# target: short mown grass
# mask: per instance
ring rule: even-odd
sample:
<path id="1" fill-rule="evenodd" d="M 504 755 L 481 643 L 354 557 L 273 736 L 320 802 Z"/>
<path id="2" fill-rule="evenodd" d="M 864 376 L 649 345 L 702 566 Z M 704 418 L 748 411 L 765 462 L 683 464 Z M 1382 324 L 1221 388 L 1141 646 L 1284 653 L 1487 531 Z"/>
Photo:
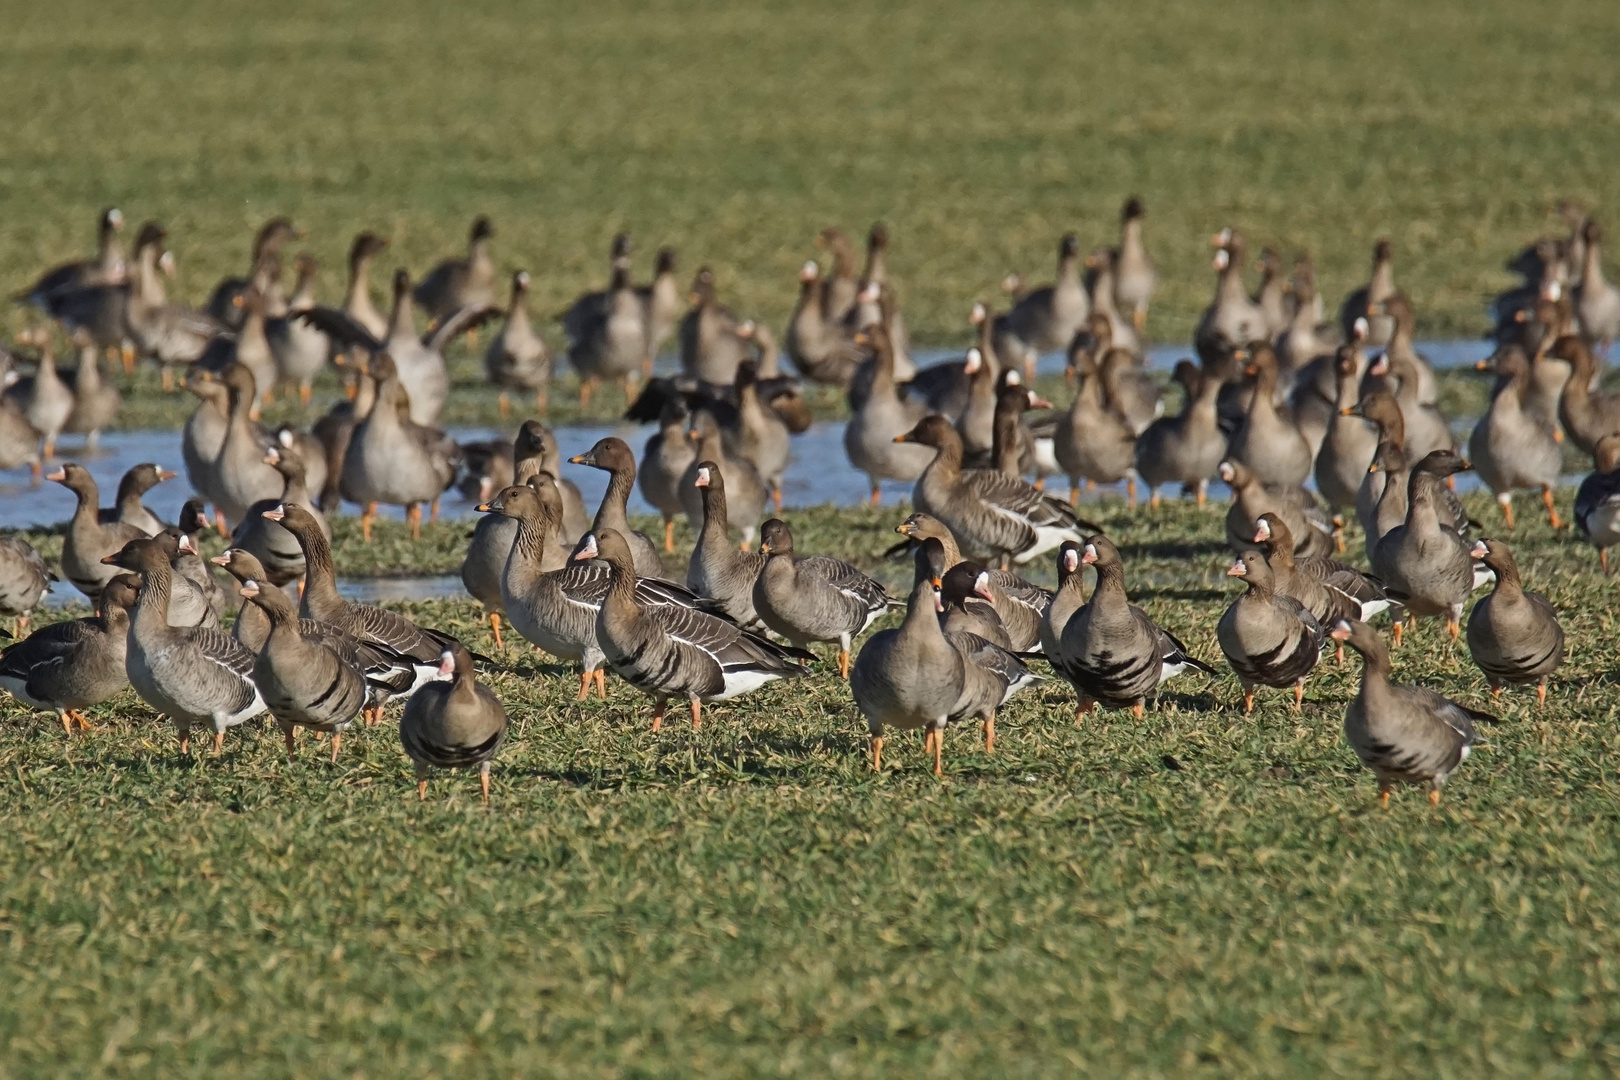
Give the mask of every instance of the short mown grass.
<path id="1" fill-rule="evenodd" d="M 1594 1075 L 1620 1066 L 1616 1003 L 1620 860 L 1616 853 L 1615 592 L 1588 548 L 1531 520 L 1510 537 L 1528 581 L 1559 605 L 1571 647 L 1544 711 L 1522 690 L 1494 703 L 1466 652 L 1428 624 L 1396 654 L 1396 674 L 1500 715 L 1435 809 L 1409 789 L 1384 812 L 1339 727 L 1360 668 L 1323 663 L 1298 714 L 1274 691 L 1243 716 L 1235 679 L 1181 679 L 1145 718 L 1095 713 L 1076 728 L 1069 689 L 1049 681 L 1006 707 L 994 756 L 966 729 L 948 734 L 945 779 L 932 778 L 918 738 L 893 739 L 883 776 L 872 775 L 849 690 L 827 670 L 706 711 L 701 731 L 677 723 L 651 734 L 647 701 L 614 678 L 607 701 L 577 704 L 570 674 L 514 638 L 498 654 L 470 600 L 402 606 L 497 659 L 486 675 L 513 722 L 486 812 L 471 776 L 438 776 L 420 805 L 390 719 L 347 738 L 336 767 L 307 735 L 290 763 L 273 728 L 255 722 L 229 734 L 222 758 L 178 759 L 173 732 L 129 693 L 95 712 L 96 732 L 67 742 L 53 720 L 0 703 L 0 1074 L 159 1075 L 689 1075 Z M 1108 502 L 1095 509 L 1126 552 L 1133 596 L 1207 660 L 1219 662 L 1212 628 L 1231 592 L 1217 506 L 1135 514 Z M 904 508 L 794 513 L 800 547 L 852 556 L 899 588 L 907 567 L 878 558 Z M 1494 509 L 1476 497 L 1470 509 L 1495 529 Z"/>

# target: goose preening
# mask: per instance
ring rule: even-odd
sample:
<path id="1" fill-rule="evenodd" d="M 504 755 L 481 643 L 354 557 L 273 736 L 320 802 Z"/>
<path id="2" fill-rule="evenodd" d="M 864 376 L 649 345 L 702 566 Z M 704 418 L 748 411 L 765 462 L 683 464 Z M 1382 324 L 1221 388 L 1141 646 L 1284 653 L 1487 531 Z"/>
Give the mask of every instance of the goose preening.
<path id="1" fill-rule="evenodd" d="M 504 707 L 491 689 L 475 679 L 472 656 L 457 642 L 442 651 L 436 680 L 423 687 L 407 705 L 400 722 L 400 742 L 414 764 L 419 800 L 426 800 L 429 768 L 478 768 L 483 804 L 488 805 L 490 766 L 504 739 L 508 722 Z"/>
<path id="2" fill-rule="evenodd" d="M 1536 684 L 1538 703 L 1545 704 L 1548 677 L 1561 665 L 1566 640 L 1554 607 L 1543 595 L 1524 589 L 1517 564 L 1508 546 L 1494 539 L 1481 539 L 1474 543 L 1470 554 L 1495 572 L 1495 589 L 1476 603 L 1467 623 L 1466 638 L 1471 657 L 1487 678 L 1493 693 L 1499 696 L 1503 684 Z"/>

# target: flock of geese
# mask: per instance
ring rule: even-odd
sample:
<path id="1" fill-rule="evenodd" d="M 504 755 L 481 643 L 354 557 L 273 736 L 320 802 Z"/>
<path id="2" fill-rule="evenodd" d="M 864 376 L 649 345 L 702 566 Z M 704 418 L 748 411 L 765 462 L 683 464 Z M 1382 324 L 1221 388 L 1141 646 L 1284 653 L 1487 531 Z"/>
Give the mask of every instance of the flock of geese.
<path id="1" fill-rule="evenodd" d="M 1468 754 L 1481 714 L 1422 687 L 1391 685 L 1389 652 L 1367 622 L 1389 611 L 1395 646 L 1420 617 L 1441 617 L 1456 640 L 1470 595 L 1491 584 L 1467 618 L 1466 645 L 1491 685 L 1534 684 L 1542 701 L 1565 644 L 1553 606 L 1524 586 L 1510 549 L 1469 519 L 1451 486 L 1456 473 L 1476 468 L 1513 529 L 1513 492 L 1539 493 L 1554 528 L 1561 526 L 1554 498 L 1566 439 L 1595 460 L 1575 499 L 1575 522 L 1601 556 L 1620 539 L 1620 395 L 1601 389 L 1599 356 L 1620 332 L 1620 291 L 1603 278 L 1600 227 L 1576 204 L 1561 205 L 1570 233 L 1534 242 L 1509 263 L 1525 282 L 1493 300 L 1493 396 L 1463 448 L 1437 405 L 1437 378 L 1414 344 L 1414 305 L 1395 285 L 1393 247 L 1380 240 L 1369 280 L 1327 322 L 1308 256 L 1287 276 L 1275 251 L 1261 253 L 1259 291 L 1249 291 L 1247 241 L 1233 228 L 1213 237 L 1216 292 L 1174 377 L 1184 393 L 1173 416 L 1143 366 L 1144 331 L 1157 277 L 1135 197 L 1123 207 L 1119 244 L 1084 254 L 1072 233 L 1060 239 L 1055 280 L 1035 288 L 1009 274 L 1005 312 L 974 305 L 975 344 L 958 360 L 918 367 L 887 267 L 888 230 L 871 229 L 863 268 L 842 230 L 817 235 L 829 267 L 807 262 L 784 341 L 721 305 L 708 267 L 696 273 L 683 315 L 672 251 L 659 251 L 651 283 L 633 282 L 628 237 L 613 240 L 607 289 L 585 293 L 560 318 L 584 400 L 603 379 L 624 381 L 632 418 L 657 424 L 641 455 L 613 436 L 567 462 L 608 473 L 608 488 L 593 517 L 565 473 L 555 438 L 538 419 L 523 423 L 514 440 L 460 447 L 437 426 L 449 391 L 445 345 L 497 315 L 505 320 L 484 353 L 491 382 L 529 394 L 543 416 L 554 358 L 527 311 L 528 274 L 512 275 L 510 305 L 498 310 L 490 222 L 475 221 L 467 250 L 416 282 L 398 270 L 388 318 L 371 305 L 368 270 L 387 244 L 369 232 L 354 239 L 343 306 L 317 305 L 315 260 L 299 254 L 294 292 L 282 292 L 281 252 L 299 233 L 282 218 L 259 231 L 246 276 L 222 281 L 203 310 L 167 300 L 161 278 L 173 268 L 160 225 L 146 224 L 126 260 L 117 210 L 103 214 L 98 255 L 51 270 L 18 298 L 50 316 L 80 352 L 71 377 L 57 370 L 47 328 L 30 331 L 34 373 L 7 353 L 0 465 L 43 467 L 63 431 L 94 433 L 116 413 L 117 388 L 99 380 L 103 353 L 176 371 L 199 402 L 181 437 L 192 498 L 171 527 L 143 507 L 143 494 L 176 474 L 145 464 L 128 472 L 109 508 L 86 469 L 68 462 L 47 475 L 76 494 L 59 569 L 96 604 L 96 615 L 45 626 L 0 654 L 0 686 L 73 729 L 126 685 L 177 725 L 184 754 L 193 726 L 224 732 L 267 710 L 293 746 L 298 727 L 333 736 L 403 700 L 399 734 L 425 794 L 429 766 L 479 768 L 485 797 L 507 715 L 473 667 L 488 661 L 448 635 L 338 595 L 327 514 L 358 503 L 367 540 L 377 505 L 403 505 L 413 527 L 456 481 L 482 501 L 461 575 L 503 649 L 502 626 L 578 668 L 581 701 L 613 671 L 652 700 L 657 731 L 670 700 L 687 701 L 696 727 L 704 705 L 808 673 L 812 645 L 831 645 L 870 733 L 873 768 L 881 769 L 885 731 L 921 729 L 937 774 L 949 725 L 977 721 L 993 750 L 997 708 L 1037 680 L 1037 658 L 1076 690 L 1079 717 L 1095 706 L 1142 712 L 1169 678 L 1213 669 L 1130 601 L 1120 549 L 1075 510 L 1082 485 L 1144 482 L 1155 507 L 1166 485 L 1203 498 L 1216 476 L 1233 492 L 1224 528 L 1244 590 L 1220 617 L 1216 638 L 1250 709 L 1260 686 L 1292 690 L 1295 708 L 1321 655 L 1347 645 L 1365 658 L 1362 689 L 1345 713 L 1347 739 L 1388 796 L 1397 781 L 1440 787 Z M 880 480 L 913 482 L 912 513 L 897 525 L 915 582 L 903 601 L 847 561 L 797 551 L 779 496 L 792 435 L 809 426 L 799 379 L 842 387 L 850 406 L 844 449 L 879 501 Z M 354 393 L 309 427 L 263 428 L 256 409 L 281 387 L 303 398 L 328 362 L 341 365 Z M 23 628 L 54 576 L 25 541 L 0 540 L 0 604 Z M 1058 411 L 1030 388 L 1037 356 L 1065 349 L 1072 402 Z M 201 529 L 234 530 L 222 566 L 243 603 L 228 634 L 223 619 L 235 602 L 197 552 Z M 661 539 L 631 528 L 626 505 L 637 486 L 665 521 Z M 698 531 L 683 581 L 664 565 L 681 515 Z M 1367 571 L 1344 560 L 1343 522 L 1354 511 L 1366 536 Z M 1031 584 L 1014 568 L 1054 556 L 1057 591 Z M 674 339 L 681 374 L 653 379 L 652 360 Z M 902 622 L 855 643 L 887 611 L 903 608 Z M 1043 489 L 1053 475 L 1069 479 L 1068 500 Z"/>

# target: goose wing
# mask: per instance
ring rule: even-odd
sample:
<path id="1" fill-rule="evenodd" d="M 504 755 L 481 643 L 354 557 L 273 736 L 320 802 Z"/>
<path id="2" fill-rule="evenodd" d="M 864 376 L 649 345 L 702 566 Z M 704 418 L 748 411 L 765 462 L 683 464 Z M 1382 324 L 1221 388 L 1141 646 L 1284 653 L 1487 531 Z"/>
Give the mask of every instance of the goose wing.
<path id="1" fill-rule="evenodd" d="M 502 310 L 494 305 L 476 304 L 463 307 L 440 322 L 422 338 L 422 344 L 431 351 L 442 354 L 443 347 L 461 334 L 500 315 Z"/>
<path id="2" fill-rule="evenodd" d="M 345 311 L 330 307 L 316 306 L 296 313 L 292 316 L 328 335 L 333 340 L 345 346 L 358 346 L 372 352 L 384 351 L 384 344 Z"/>

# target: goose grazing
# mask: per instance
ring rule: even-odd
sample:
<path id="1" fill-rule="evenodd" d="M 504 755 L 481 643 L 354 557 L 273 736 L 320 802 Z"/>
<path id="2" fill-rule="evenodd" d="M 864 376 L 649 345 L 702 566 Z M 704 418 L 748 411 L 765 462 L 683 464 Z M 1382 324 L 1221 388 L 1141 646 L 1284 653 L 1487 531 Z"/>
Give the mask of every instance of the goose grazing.
<path id="1" fill-rule="evenodd" d="M 985 576 L 989 594 L 986 598 L 993 607 L 1019 652 L 1030 650 L 1041 640 L 1039 626 L 1053 599 L 1053 593 L 1028 581 L 1014 572 L 992 568 L 978 567 Z M 903 542 L 904 548 L 914 549 L 929 539 L 937 539 L 942 546 L 947 571 L 965 561 L 951 531 L 939 520 L 924 512 L 915 512 L 896 527 L 896 531 L 909 538 Z"/>
<path id="2" fill-rule="evenodd" d="M 141 580 L 132 574 L 121 574 L 110 580 L 104 588 L 98 613 L 94 616 L 49 624 L 0 651 L 0 685 L 16 698 L 37 710 L 55 712 L 70 738 L 76 725 L 82 731 L 91 727 L 82 710 L 109 700 L 129 685 L 125 661 L 130 620 L 129 609 L 134 605 Z"/>
<path id="3" fill-rule="evenodd" d="M 1449 776 L 1468 756 L 1475 739 L 1475 722 L 1496 722 L 1496 717 L 1466 708 L 1423 686 L 1390 684 L 1390 656 L 1380 637 L 1365 623 L 1342 620 L 1329 632 L 1333 638 L 1362 654 L 1364 665 L 1359 695 L 1346 708 L 1344 725 L 1347 740 L 1361 762 L 1378 776 L 1380 803 L 1387 807 L 1395 782 L 1430 785 L 1429 802 L 1438 806 L 1442 787 Z"/>
<path id="4" fill-rule="evenodd" d="M 1394 321 L 1388 314 L 1373 314 L 1373 306 L 1387 300 L 1396 292 L 1393 275 L 1393 246 L 1387 239 L 1379 238 L 1374 246 L 1372 271 L 1368 284 L 1352 292 L 1341 305 L 1339 320 L 1345 339 L 1351 338 L 1357 319 L 1368 319 L 1367 343 L 1374 346 L 1382 346 L 1388 343 L 1394 330 Z"/>
<path id="5" fill-rule="evenodd" d="M 530 275 L 521 269 L 512 275 L 511 296 L 504 324 L 500 332 L 492 337 L 484 356 L 484 365 L 487 381 L 500 388 L 498 403 L 499 414 L 504 418 L 511 412 L 509 390 L 533 392 L 535 413 L 545 415 L 548 408 L 548 390 L 553 371 L 553 357 L 544 340 L 532 327 L 528 310 Z"/>
<path id="6" fill-rule="evenodd" d="M 686 606 L 643 604 L 637 596 L 637 578 L 629 543 L 612 528 L 585 536 L 575 559 L 603 559 L 609 566 L 609 586 L 596 617 L 596 637 L 607 663 L 630 684 L 655 699 L 653 730 L 658 732 L 669 697 L 688 697 L 694 730 L 700 725 L 702 703 L 731 699 L 784 677 L 801 677 L 808 671 L 801 661 L 813 659 L 813 655 L 796 648 L 780 646 L 725 619 Z"/>
<path id="7" fill-rule="evenodd" d="M 1553 529 L 1561 528 L 1553 493 L 1561 471 L 1561 451 L 1553 431 L 1524 409 L 1524 398 L 1530 382 L 1530 368 L 1521 351 L 1513 350 L 1498 357 L 1498 378 L 1487 413 L 1475 425 L 1468 442 L 1469 455 L 1482 480 L 1493 490 L 1509 530 L 1513 528 L 1512 494 L 1515 489 L 1539 489 Z"/>
<path id="8" fill-rule="evenodd" d="M 259 501 L 250 507 L 233 534 L 233 545 L 251 553 L 261 562 L 264 573 L 260 580 L 279 588 L 305 575 L 305 559 L 297 538 L 263 513 L 281 504 L 299 504 L 315 519 L 323 535 L 330 541 L 331 529 L 323 513 L 319 510 L 306 486 L 302 456 L 291 438 L 266 449 L 264 461 L 272 466 L 283 479 L 284 485 L 278 497 Z"/>
<path id="9" fill-rule="evenodd" d="M 1267 336 L 1265 315 L 1250 297 L 1244 279 L 1247 245 L 1242 234 L 1228 227 L 1212 238 L 1211 243 L 1216 249 L 1213 264 L 1218 276 L 1215 298 L 1202 316 L 1195 332 L 1194 343 L 1200 359 L 1209 364 Z"/>
<path id="10" fill-rule="evenodd" d="M 297 727 L 332 734 L 332 763 L 337 761 L 342 736 L 365 705 L 368 694 L 359 641 L 339 631 L 306 634 L 291 600 L 281 589 L 249 577 L 239 590 L 250 606 L 259 609 L 268 622 L 269 632 L 253 659 L 252 680 L 283 733 L 289 759 L 294 753 Z"/>
<path id="11" fill-rule="evenodd" d="M 279 523 L 298 539 L 305 557 L 306 569 L 299 615 L 337 627 L 365 644 L 380 646 L 397 656 L 386 675 L 371 679 L 382 690 L 372 711 L 371 723 L 379 719 L 389 697 L 407 698 L 436 676 L 440 654 L 457 640 L 441 631 L 420 627 L 403 616 L 370 605 L 349 603 L 339 595 L 331 548 L 316 518 L 304 507 L 297 504 L 284 504 L 262 513 L 270 520 Z"/>
<path id="12" fill-rule="evenodd" d="M 702 526 L 687 570 L 686 585 L 694 594 L 716 600 L 725 614 L 739 625 L 752 630 L 763 630 L 763 625 L 754 607 L 753 594 L 757 579 L 768 558 L 768 551 L 751 552 L 737 549 L 730 541 L 725 484 L 721 467 L 714 461 L 697 462 L 693 483 L 701 492 L 703 509 Z"/>
<path id="13" fill-rule="evenodd" d="M 377 403 L 353 431 L 344 459 L 340 483 L 344 497 L 365 507 L 361 519 L 363 537 L 368 544 L 378 503 L 404 506 L 413 541 L 420 538 L 422 502 L 431 504 L 430 520 L 437 521 L 438 499 L 453 484 L 460 460 L 460 448 L 443 430 L 418 424 L 412 417 L 409 395 L 387 353 L 378 353 L 369 364 L 377 383 Z M 282 478 L 273 472 L 279 485 Z"/>
<path id="14" fill-rule="evenodd" d="M 139 573 L 143 580 L 129 631 L 126 666 L 130 684 L 145 702 L 177 725 L 182 756 L 189 754 L 190 728 L 205 725 L 214 729 L 214 754 L 222 752 L 225 731 L 264 711 L 267 706 L 252 679 L 253 657 L 239 643 L 215 627 L 176 627 L 169 624 L 170 599 L 174 580 L 169 558 L 158 539 L 140 538 L 104 560 L 108 565 Z"/>
<path id="15" fill-rule="evenodd" d="M 437 680 L 427 685 L 408 703 L 400 723 L 400 740 L 415 769 L 419 800 L 426 801 L 429 767 L 446 769 L 478 767 L 482 802 L 488 806 L 490 766 L 504 739 L 509 718 L 492 689 L 475 679 L 471 654 L 457 642 L 442 652 Z"/>
<path id="16" fill-rule="evenodd" d="M 1061 639 L 1068 622 L 1085 603 L 1084 577 L 1081 571 L 1082 545 L 1067 540 L 1059 549 L 1057 561 L 1058 586 L 1041 618 L 1040 637 L 1041 650 L 1055 668 L 1061 656 Z"/>
<path id="17" fill-rule="evenodd" d="M 467 256 L 446 258 L 436 265 L 415 287 L 412 294 L 415 304 L 421 307 L 436 326 L 468 307 L 485 308 L 495 302 L 496 270 L 489 248 L 495 232 L 488 218 L 480 214 L 470 228 Z"/>
<path id="18" fill-rule="evenodd" d="M 1309 492 L 1298 486 L 1281 488 L 1264 485 L 1254 473 L 1241 463 L 1227 461 L 1220 464 L 1218 475 L 1231 488 L 1233 499 L 1225 518 L 1226 543 L 1238 554 L 1251 548 L 1258 521 L 1266 513 L 1273 513 L 1286 523 L 1294 540 L 1296 555 L 1326 556 L 1334 550 L 1331 522 L 1321 513 Z"/>
<path id="19" fill-rule="evenodd" d="M 0 537 L 0 614 L 16 616 L 12 631 L 14 636 L 20 636 L 26 629 L 31 613 L 43 600 L 56 576 L 48 569 L 42 557 L 26 540 L 16 536 Z"/>
<path id="20" fill-rule="evenodd" d="M 1365 622 L 1391 607 L 1382 582 L 1351 566 L 1323 556 L 1305 556 L 1296 559 L 1292 536 L 1286 523 L 1277 514 L 1268 512 L 1258 519 L 1254 540 L 1264 553 L 1273 578 L 1275 592 L 1298 600 L 1324 626 L 1330 626 L 1343 617 Z"/>
<path id="21" fill-rule="evenodd" d="M 1556 340 L 1549 351 L 1548 356 L 1570 362 L 1571 373 L 1561 390 L 1558 408 L 1558 418 L 1570 438 L 1584 453 L 1592 454 L 1600 440 L 1609 435 L 1620 433 L 1620 392 L 1593 390 L 1593 383 L 1598 374 L 1596 359 L 1583 339 L 1574 335 L 1567 335 Z"/>
<path id="22" fill-rule="evenodd" d="M 754 610 L 767 627 L 802 650 L 816 642 L 837 642 L 840 675 L 847 680 L 852 640 L 898 602 L 891 599 L 882 585 L 846 562 L 826 556 L 796 556 L 791 530 L 779 519 L 772 518 L 762 526 L 761 550 L 767 557 L 753 584 L 752 600 Z"/>
<path id="23" fill-rule="evenodd" d="M 1601 230 L 1597 222 L 1588 220 L 1584 226 L 1583 237 L 1585 241 L 1580 279 L 1576 294 L 1575 308 L 1583 335 L 1594 344 L 1601 344 L 1606 351 L 1620 333 L 1620 289 L 1605 279 L 1601 262 Z"/>
<path id="24" fill-rule="evenodd" d="M 1408 475 L 1407 513 L 1403 522 L 1380 539 L 1371 558 L 1373 572 L 1386 583 L 1388 595 L 1405 607 L 1412 618 L 1444 614 L 1453 641 L 1459 636 L 1461 611 L 1476 582 L 1469 545 L 1443 517 L 1443 477 L 1469 469 L 1469 463 L 1452 451 L 1436 450 L 1412 467 Z M 1394 639 L 1398 646 L 1402 635 L 1397 622 Z"/>
<path id="25" fill-rule="evenodd" d="M 102 587 L 119 572 L 104 561 L 106 557 L 121 550 L 129 541 L 145 538 L 145 533 L 137 527 L 117 521 L 102 523 L 99 513 L 99 489 L 89 471 L 76 463 L 68 462 L 46 477 L 73 492 L 77 500 L 76 510 L 68 525 L 60 561 L 61 569 L 71 583 L 94 602 L 98 601 Z"/>
<path id="26" fill-rule="evenodd" d="M 1078 381 L 1074 399 L 1068 411 L 1059 417 L 1053 447 L 1057 461 L 1070 482 L 1069 502 L 1071 506 L 1078 504 L 1080 480 L 1109 485 L 1126 479 L 1129 504 L 1134 509 L 1136 502 L 1136 434 L 1127 418 L 1105 402 L 1102 375 L 1086 350 L 1079 347 L 1079 337 L 1071 347 L 1071 368 Z"/>
<path id="27" fill-rule="evenodd" d="M 1159 488 L 1167 483 L 1178 483 L 1195 491 L 1197 503 L 1201 508 L 1206 502 L 1209 479 L 1217 470 L 1226 454 L 1228 439 L 1219 426 L 1218 399 L 1223 382 L 1212 369 L 1202 372 L 1188 359 L 1176 364 L 1175 377 L 1185 390 L 1183 410 L 1177 415 L 1157 418 L 1138 437 L 1135 449 L 1135 468 L 1139 477 L 1148 487 L 1151 508 L 1157 509 L 1160 501 Z"/>
<path id="28" fill-rule="evenodd" d="M 597 533 L 605 528 L 614 530 L 626 537 L 635 556 L 638 577 L 663 578 L 663 569 L 657 547 L 645 534 L 629 528 L 627 516 L 628 499 L 636 479 L 636 463 L 633 452 L 624 441 L 615 437 L 607 437 L 600 440 L 586 453 L 569 458 L 570 463 L 595 468 L 609 473 L 609 482 L 590 530 Z"/>
<path id="29" fill-rule="evenodd" d="M 1594 471 L 1582 480 L 1575 497 L 1574 520 L 1582 532 L 1598 550 L 1603 571 L 1609 573 L 1608 549 L 1620 542 L 1620 433 L 1601 438 L 1593 451 Z"/>
<path id="30" fill-rule="evenodd" d="M 1541 594 L 1525 590 L 1513 554 L 1505 544 L 1493 539 L 1476 540 L 1470 553 L 1496 574 L 1495 589 L 1475 604 L 1468 621 L 1466 637 L 1471 657 L 1487 678 L 1494 695 L 1500 695 L 1503 683 L 1518 685 L 1536 683 L 1538 704 L 1545 704 L 1548 677 L 1561 665 L 1566 640 L 1553 605 Z"/>
<path id="31" fill-rule="evenodd" d="M 879 324 L 862 331 L 862 339 L 869 342 L 875 351 L 876 360 L 872 382 L 866 397 L 855 407 L 843 433 L 844 448 L 852 465 L 868 477 L 873 507 L 881 503 L 880 480 L 915 481 L 928 466 L 932 454 L 924 447 L 894 445 L 903 441 L 897 437 L 914 428 L 927 414 L 927 405 L 899 393 L 894 375 L 894 351 L 887 331 Z M 977 350 L 970 350 L 970 362 Z"/>
<path id="32" fill-rule="evenodd" d="M 127 266 L 122 244 L 118 238 L 124 223 L 124 216 L 119 208 L 113 207 L 103 211 L 98 220 L 98 251 L 95 257 L 61 264 L 46 271 L 26 290 L 16 295 L 17 301 L 48 312 L 50 300 L 54 295 L 88 287 L 123 284 L 127 277 Z"/>
<path id="33" fill-rule="evenodd" d="M 176 472 L 164 469 L 153 463 L 142 463 L 128 469 L 121 478 L 116 493 L 114 507 L 99 509 L 98 518 L 104 525 L 116 521 L 134 526 L 148 536 L 155 535 L 166 527 L 164 522 L 143 505 L 144 494 L 160 483 L 176 477 Z"/>
<path id="34" fill-rule="evenodd" d="M 1297 599 L 1277 590 L 1273 573 L 1264 555 L 1255 550 L 1243 553 L 1227 573 L 1244 579 L 1248 587 L 1224 612 L 1216 627 L 1218 643 L 1243 687 L 1245 714 L 1252 712 L 1255 691 L 1258 686 L 1294 687 L 1294 710 L 1299 711 L 1304 695 L 1304 681 L 1319 661 L 1327 636 L 1317 617 Z"/>
<path id="35" fill-rule="evenodd" d="M 1142 609 L 1129 603 L 1124 582 L 1124 564 L 1116 547 L 1103 535 L 1087 537 L 1080 555 L 1081 564 L 1094 566 L 1098 579 L 1091 600 L 1073 614 L 1064 628 L 1054 669 L 1076 689 L 1079 700 L 1076 722 L 1096 703 L 1108 708 L 1131 708 L 1138 718 L 1142 717 L 1147 697 L 1158 697 L 1159 687 L 1167 680 L 1192 668 L 1213 676 L 1213 669 L 1189 655 L 1181 642 L 1154 622 Z"/>
<path id="36" fill-rule="evenodd" d="M 1037 287 L 1022 294 L 1011 310 L 999 321 L 997 351 L 1024 365 L 1027 375 L 1033 375 L 1035 362 L 1042 353 L 1064 348 L 1085 325 L 1091 313 L 1091 301 L 1081 277 L 1081 257 L 1078 236 L 1067 232 L 1059 241 L 1057 275 L 1055 283 Z"/>
<path id="37" fill-rule="evenodd" d="M 926 416 L 911 430 L 895 437 L 895 441 L 916 443 L 935 449 L 935 455 L 915 485 L 913 505 L 946 524 L 966 555 L 979 561 L 1025 563 L 1058 546 L 1065 539 L 1081 539 L 1080 529 L 1101 531 L 1077 516 L 1072 507 L 1020 480 L 993 470 L 962 470 L 963 445 L 954 428 L 941 415 Z"/>
<path id="38" fill-rule="evenodd" d="M 1114 299 L 1118 306 L 1131 312 L 1132 325 L 1139 335 L 1144 329 L 1150 301 L 1157 284 L 1156 269 L 1142 239 L 1142 222 L 1146 214 L 1142 200 L 1132 195 L 1124 204 L 1121 213 L 1119 252 L 1114 277 Z"/>
<path id="39" fill-rule="evenodd" d="M 1310 445 L 1286 411 L 1277 405 L 1277 364 L 1275 352 L 1268 342 L 1258 341 L 1250 347 L 1245 373 L 1254 378 L 1254 394 L 1244 419 L 1231 440 L 1228 457 L 1247 466 L 1263 484 L 1283 488 L 1298 488 L 1311 475 L 1313 459 Z M 1240 359 L 1245 351 L 1239 350 Z"/>

